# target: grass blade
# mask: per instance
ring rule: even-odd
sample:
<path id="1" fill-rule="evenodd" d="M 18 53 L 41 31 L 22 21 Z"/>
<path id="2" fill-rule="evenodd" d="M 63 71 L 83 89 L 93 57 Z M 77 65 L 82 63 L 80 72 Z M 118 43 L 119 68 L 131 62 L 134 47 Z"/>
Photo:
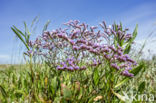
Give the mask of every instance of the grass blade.
<path id="1" fill-rule="evenodd" d="M 43 31 L 42 29 L 42 33 L 47 30 L 47 28 L 51 21 L 49 19 L 44 26 Z"/>
<path id="2" fill-rule="evenodd" d="M 7 94 L 4 88 L 0 85 L 0 90 L 3 96 L 6 97 L 7 97 Z"/>
<path id="3" fill-rule="evenodd" d="M 26 44 L 26 43 L 19 32 L 15 29 L 17 28 L 11 27 L 12 30 L 16 35 L 23 43 L 28 50 L 30 50 L 28 44 Z"/>

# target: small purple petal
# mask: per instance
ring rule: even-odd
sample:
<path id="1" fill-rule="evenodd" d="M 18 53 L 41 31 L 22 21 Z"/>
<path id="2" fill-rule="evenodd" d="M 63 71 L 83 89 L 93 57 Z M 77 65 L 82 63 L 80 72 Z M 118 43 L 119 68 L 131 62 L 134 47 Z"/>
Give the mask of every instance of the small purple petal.
<path id="1" fill-rule="evenodd" d="M 113 63 L 112 62 L 111 67 L 112 67 L 118 70 L 121 68 L 117 65 L 118 64 Z"/>

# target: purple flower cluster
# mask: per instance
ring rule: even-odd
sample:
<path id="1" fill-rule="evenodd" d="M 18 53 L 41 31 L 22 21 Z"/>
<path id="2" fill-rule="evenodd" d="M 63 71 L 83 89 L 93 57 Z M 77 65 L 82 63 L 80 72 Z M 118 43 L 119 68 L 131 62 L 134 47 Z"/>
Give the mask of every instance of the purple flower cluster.
<path id="1" fill-rule="evenodd" d="M 106 46 L 95 44 L 93 43 L 88 45 L 87 41 L 83 42 L 82 41 L 80 46 L 77 45 L 76 47 L 77 41 L 73 47 L 73 50 L 77 50 L 75 51 L 81 50 L 85 50 L 93 54 L 98 55 L 103 55 L 104 58 L 112 64 L 110 66 L 118 70 L 134 65 L 136 65 L 136 62 L 129 57 L 128 55 L 124 55 L 123 52 L 123 50 L 119 45 L 117 49 L 115 47 L 111 46 L 107 45 L 109 46 L 104 45 Z M 124 70 L 121 74 L 125 75 L 126 76 L 131 76 L 132 78 L 133 74 L 129 73 L 129 70 L 126 69 L 127 70 Z M 125 67 L 122 67 L 122 68 L 115 63 L 121 64 L 119 63 L 124 63 L 125 65 Z M 95 66 L 99 64 L 94 60 L 93 64 L 91 65 Z"/>
<path id="2" fill-rule="evenodd" d="M 77 65 L 75 64 L 78 62 L 73 56 L 72 58 L 68 58 L 65 62 L 60 63 L 59 67 L 58 65 L 57 68 L 59 70 L 66 70 L 70 71 L 79 70 L 84 70 L 87 68 L 84 66 L 80 67 Z"/>
<path id="3" fill-rule="evenodd" d="M 93 59 L 91 66 L 100 66 L 98 65 L 102 64 L 100 60 L 97 61 L 96 59 Z"/>
<path id="4" fill-rule="evenodd" d="M 103 28 L 104 32 L 97 30 L 99 28 L 94 26 L 88 27 L 88 25 L 83 23 L 81 24 L 76 20 L 74 21 L 70 21 L 64 24 L 70 29 L 57 29 L 50 32 L 48 31 L 44 32 L 41 37 L 36 39 L 35 42 L 30 41 L 29 45 L 31 48 L 35 48 L 35 50 L 41 52 L 40 54 L 42 54 L 45 58 L 49 57 L 47 55 L 51 53 L 51 55 L 55 53 L 54 57 L 56 57 L 61 58 L 60 54 L 62 54 L 62 56 L 70 56 L 75 55 L 79 56 L 80 59 L 89 58 L 94 58 L 91 56 L 98 57 L 102 57 L 104 60 L 109 62 L 111 67 L 117 70 L 123 69 L 122 70 L 121 74 L 125 76 L 131 77 L 134 75 L 129 72 L 130 71 L 132 67 L 136 65 L 136 62 L 130 58 L 126 53 L 125 55 L 123 51 L 124 47 L 123 49 L 118 43 L 118 46 L 114 46 L 114 44 L 109 42 L 109 43 L 106 41 L 110 40 L 109 37 L 112 36 L 116 37 L 125 42 L 131 38 L 131 34 L 126 34 L 127 29 L 123 30 L 122 30 L 120 25 L 112 25 L 111 27 L 107 27 L 104 21 L 101 25 L 102 29 Z M 72 59 L 63 60 L 67 62 L 64 62 L 57 66 L 58 71 L 59 70 L 66 70 L 70 71 L 79 70 L 83 70 L 87 68 L 88 67 L 79 67 L 76 62 L 74 58 L 70 58 Z M 92 66 L 96 66 L 101 64 L 105 62 L 103 61 L 97 60 L 93 60 Z M 52 57 L 50 54 L 49 58 Z M 54 60 L 53 58 L 50 60 Z"/>
<path id="5" fill-rule="evenodd" d="M 129 29 L 125 28 L 126 29 L 122 30 L 123 29 L 121 23 L 120 25 L 114 24 L 108 27 L 107 27 L 105 22 L 103 22 L 99 25 L 103 28 L 104 31 L 103 36 L 107 37 L 105 38 L 112 36 L 114 36 L 112 37 L 118 39 L 119 42 L 124 42 L 124 43 L 128 41 L 132 38 L 132 34 L 126 33 Z"/>

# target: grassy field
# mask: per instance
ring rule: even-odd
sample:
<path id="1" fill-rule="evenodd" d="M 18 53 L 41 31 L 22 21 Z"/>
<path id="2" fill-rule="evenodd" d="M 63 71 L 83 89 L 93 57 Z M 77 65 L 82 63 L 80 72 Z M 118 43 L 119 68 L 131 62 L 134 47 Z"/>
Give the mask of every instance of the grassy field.
<path id="1" fill-rule="evenodd" d="M 105 93 L 94 91 L 90 92 L 90 95 L 86 93 L 85 92 L 88 88 L 85 82 L 89 81 L 85 76 L 89 77 L 90 76 L 91 78 L 91 73 L 90 75 L 91 70 L 86 71 L 84 74 L 81 74 L 86 81 L 81 81 L 81 79 L 74 76 L 74 73 L 69 73 L 63 72 L 58 79 L 48 66 L 44 66 L 47 64 L 40 66 L 36 65 L 33 70 L 34 70 L 33 77 L 31 73 L 29 65 L 0 65 L 0 68 L 4 68 L 4 69 L 0 71 L 0 91 L 1 89 L 0 96 L 0 101 L 1 103 L 14 101 L 15 103 L 24 102 L 43 102 L 45 103 L 50 102 L 48 103 L 53 102 L 50 100 L 54 100 L 54 102 L 62 101 L 65 102 L 69 102 L 69 100 L 74 101 L 75 98 L 76 99 L 80 102 L 86 102 L 87 98 L 84 101 L 80 99 L 84 94 L 90 101 L 91 102 L 95 102 L 96 100 L 95 98 L 102 96 L 103 98 L 107 96 Z M 126 82 L 124 85 L 120 86 L 118 94 L 124 95 L 123 91 L 130 97 L 132 92 L 134 96 L 135 94 L 143 96 L 144 93 L 144 101 L 144 102 L 151 101 L 149 99 L 153 100 L 151 96 L 152 95 L 156 96 L 156 59 L 152 59 L 154 60 L 146 61 L 144 59 L 145 68 L 144 72 L 140 72 L 136 77 Z M 73 98 L 71 94 L 70 93 L 75 94 L 69 90 L 74 90 L 74 87 L 78 89 L 79 90 L 74 92 L 80 92 L 80 93 L 79 97 L 74 97 L 74 99 L 69 99 L 70 95 Z M 113 102 L 117 103 L 118 102 L 122 102 L 122 100 L 120 96 L 119 95 Z M 61 90 L 61 84 L 64 87 L 68 88 L 67 90 L 63 91 Z M 65 92 L 65 98 L 62 94 L 62 92 Z M 137 89 L 144 89 L 141 92 Z M 147 99 L 146 101 L 146 96 L 145 94 L 148 94 Z M 82 84 L 78 85 L 80 80 Z M 150 102 L 151 103 L 155 101 L 156 101 L 156 99 L 153 99 L 155 100 Z M 62 83 L 58 83 L 59 80 Z M 60 88 L 57 89 L 57 85 Z M 76 79 L 75 81 L 71 79 Z M 101 100 L 103 99 L 99 99 L 99 101 Z M 93 87 L 89 87 L 92 88 L 93 90 Z M 131 100 L 128 101 L 132 102 Z M 59 79 L 58 81 L 56 80 Z M 140 85 L 143 84 L 145 85 Z M 66 98 L 65 100 L 63 99 Z"/>

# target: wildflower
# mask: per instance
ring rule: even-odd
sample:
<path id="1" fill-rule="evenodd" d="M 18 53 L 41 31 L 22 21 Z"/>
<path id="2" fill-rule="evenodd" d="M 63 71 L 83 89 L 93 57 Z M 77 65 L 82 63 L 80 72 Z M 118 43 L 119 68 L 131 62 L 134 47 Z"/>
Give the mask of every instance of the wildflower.
<path id="1" fill-rule="evenodd" d="M 124 56 L 126 59 L 130 58 L 128 54 L 125 54 Z"/>
<path id="2" fill-rule="evenodd" d="M 121 55 L 122 56 L 118 56 L 118 60 L 122 62 L 125 62 L 126 60 L 126 58 L 125 57 Z"/>
<path id="3" fill-rule="evenodd" d="M 122 33 L 122 31 L 119 30 L 118 33 L 120 36 Z"/>
<path id="4" fill-rule="evenodd" d="M 115 52 L 118 51 L 112 46 L 108 46 L 109 48 Z"/>
<path id="5" fill-rule="evenodd" d="M 77 50 L 75 51 L 79 50 L 79 47 L 75 46 L 73 46 L 73 50 Z"/>
<path id="6" fill-rule="evenodd" d="M 117 51 L 118 55 L 123 55 L 123 52 L 122 51 L 118 49 Z"/>
<path id="7" fill-rule="evenodd" d="M 97 66 L 97 64 L 98 64 L 96 60 L 94 58 L 92 66 Z"/>
<path id="8" fill-rule="evenodd" d="M 92 42 L 88 42 L 88 46 L 92 46 L 94 44 Z"/>
<path id="9" fill-rule="evenodd" d="M 29 51 L 28 50 L 26 54 L 29 56 L 32 56 L 36 53 L 34 51 L 30 50 Z"/>
<path id="10" fill-rule="evenodd" d="M 130 58 L 127 58 L 127 62 L 128 61 L 132 63 L 136 64 L 136 62 Z"/>
<path id="11" fill-rule="evenodd" d="M 63 36 L 63 34 L 61 33 L 56 35 L 60 38 L 64 37 Z"/>
<path id="12" fill-rule="evenodd" d="M 90 49 L 89 52 L 90 52 L 97 55 L 98 54 L 100 53 L 96 50 L 92 49 Z"/>
<path id="13" fill-rule="evenodd" d="M 110 60 L 111 59 L 109 55 L 104 53 L 104 57 L 108 60 Z"/>
<path id="14" fill-rule="evenodd" d="M 110 52 L 110 49 L 106 47 L 107 48 L 101 49 L 103 50 L 101 51 L 106 53 Z"/>
<path id="15" fill-rule="evenodd" d="M 131 70 L 133 66 L 137 64 L 137 63 L 126 54 L 124 54 L 123 49 L 118 43 L 117 48 L 112 44 L 103 44 L 103 40 L 109 40 L 109 38 L 112 34 L 116 37 L 121 39 L 125 41 L 124 42 L 131 38 L 132 34 L 126 34 L 126 28 L 125 31 L 121 30 L 121 25 L 117 25 L 117 29 L 116 31 L 115 25 L 110 25 L 107 27 L 105 22 L 102 23 L 101 26 L 104 30 L 104 33 L 99 30 L 95 31 L 93 30 L 98 28 L 94 26 L 92 26 L 89 28 L 87 24 L 81 23 L 83 24 L 79 24 L 79 21 L 76 20 L 72 21 L 72 20 L 65 24 L 72 29 L 71 30 L 63 29 L 58 29 L 51 31 L 52 32 L 47 31 L 42 34 L 41 39 L 39 38 L 36 39 L 35 42 L 30 41 L 28 45 L 29 45 L 30 48 L 34 48 L 35 46 L 35 50 L 31 51 L 27 51 L 29 55 L 34 55 L 34 53 L 37 55 L 42 55 L 45 59 L 52 60 L 53 58 L 52 53 L 53 53 L 57 54 L 55 56 L 62 59 L 59 55 L 62 51 L 69 56 L 74 55 L 78 56 L 79 59 L 90 59 L 90 57 L 95 56 L 102 57 L 106 59 L 110 64 L 110 67 L 114 68 L 118 70 L 121 68 L 125 70 L 121 74 L 126 76 L 130 76 L 134 75 L 128 72 Z M 84 66 L 78 66 L 79 61 L 76 59 L 72 57 L 73 58 L 67 58 L 65 62 L 61 63 L 58 65 L 57 70 L 66 70 L 70 71 L 79 70 L 84 70 L 87 68 Z M 103 63 L 99 60 L 94 60 L 92 64 L 93 66 L 97 66 Z M 72 51 L 74 51 L 73 54 L 72 53 L 71 55 Z"/>
<path id="16" fill-rule="evenodd" d="M 86 44 L 86 41 L 84 40 L 77 40 L 76 44 L 77 43 L 81 43 Z"/>
<path id="17" fill-rule="evenodd" d="M 73 61 L 70 61 L 68 62 L 70 66 L 71 65 L 72 66 L 73 64 L 74 66 Z"/>
<path id="18" fill-rule="evenodd" d="M 71 34 L 71 39 L 72 39 L 79 37 L 75 34 L 77 33 L 72 33 L 74 34 Z"/>
<path id="19" fill-rule="evenodd" d="M 98 65 L 102 64 L 102 63 L 99 59 L 98 61 Z"/>
<path id="20" fill-rule="evenodd" d="M 71 66 L 68 67 L 67 68 L 66 66 L 67 70 L 72 71 L 75 69 Z"/>
<path id="21" fill-rule="evenodd" d="M 124 39 L 128 40 L 133 37 L 132 36 L 131 34 L 126 34 L 124 37 Z"/>
<path id="22" fill-rule="evenodd" d="M 80 33 L 80 29 L 78 29 L 77 28 L 73 31 L 73 35 L 74 34 Z"/>
<path id="23" fill-rule="evenodd" d="M 91 47 L 87 46 L 86 47 L 87 50 L 93 49 Z"/>
<path id="24" fill-rule="evenodd" d="M 29 41 L 28 45 L 31 47 L 33 47 L 33 45 L 32 41 Z"/>
<path id="25" fill-rule="evenodd" d="M 74 40 L 70 40 L 68 41 L 72 44 L 70 45 L 73 45 L 75 44 Z"/>
<path id="26" fill-rule="evenodd" d="M 113 29 L 112 32 L 111 30 L 112 34 L 116 35 L 116 33 Z"/>
<path id="27" fill-rule="evenodd" d="M 80 47 L 81 51 L 83 49 L 85 49 L 88 47 L 86 45 L 82 44 Z"/>
<path id="28" fill-rule="evenodd" d="M 115 63 L 111 63 L 111 67 L 115 68 L 115 69 L 119 70 L 121 68 Z"/>
<path id="29" fill-rule="evenodd" d="M 127 67 L 127 64 L 122 64 L 118 67 L 122 68 Z"/>
<path id="30" fill-rule="evenodd" d="M 117 25 L 118 30 L 122 29 L 121 28 L 121 26 L 119 25 Z"/>
<path id="31" fill-rule="evenodd" d="M 119 56 L 116 54 L 113 56 L 113 59 L 118 59 Z"/>
<path id="32" fill-rule="evenodd" d="M 74 68 L 75 70 L 79 70 L 81 68 L 79 66 L 75 66 Z"/>
<path id="33" fill-rule="evenodd" d="M 85 70 L 86 68 L 87 67 L 83 66 L 79 69 L 81 70 Z"/>
<path id="34" fill-rule="evenodd" d="M 66 64 L 64 64 L 63 67 L 63 69 L 67 69 L 68 68 Z"/>
<path id="35" fill-rule="evenodd" d="M 124 70 L 121 74 L 125 76 L 132 77 L 135 75 L 131 73 L 130 74 L 128 70 Z"/>
<path id="36" fill-rule="evenodd" d="M 76 25 L 81 21 L 76 20 L 75 19 L 73 23 Z"/>
<path id="37" fill-rule="evenodd" d="M 95 44 L 91 47 L 96 48 L 100 46 L 97 44 Z"/>
<path id="38" fill-rule="evenodd" d="M 45 32 L 41 35 L 44 37 L 48 37 L 49 31 L 43 31 Z"/>
<path id="39" fill-rule="evenodd" d="M 58 66 L 57 65 L 57 70 L 63 70 L 65 68 Z"/>
<path id="40" fill-rule="evenodd" d="M 47 41 L 44 45 L 43 43 L 43 48 L 45 49 L 49 47 L 50 45 Z"/>
<path id="41" fill-rule="evenodd" d="M 132 67 L 126 67 L 125 70 L 132 70 Z"/>
<path id="42" fill-rule="evenodd" d="M 121 48 L 118 44 L 117 49 L 122 52 L 123 51 L 122 46 Z"/>
<path id="43" fill-rule="evenodd" d="M 47 48 L 50 50 L 54 49 L 53 48 L 53 46 L 51 45 Z"/>

